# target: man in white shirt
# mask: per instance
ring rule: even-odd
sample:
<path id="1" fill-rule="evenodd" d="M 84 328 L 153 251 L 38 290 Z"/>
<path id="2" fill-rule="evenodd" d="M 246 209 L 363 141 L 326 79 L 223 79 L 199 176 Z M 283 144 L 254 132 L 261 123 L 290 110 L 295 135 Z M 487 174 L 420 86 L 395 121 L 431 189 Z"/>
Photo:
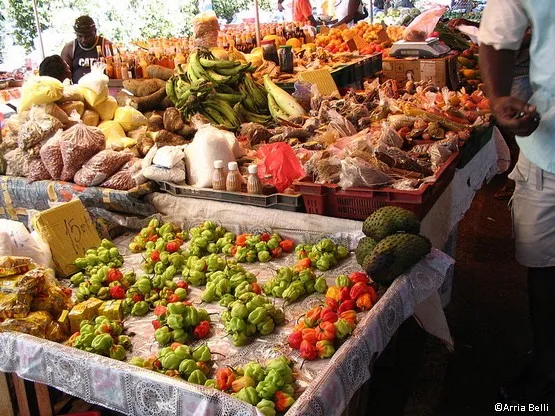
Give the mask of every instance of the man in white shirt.
<path id="1" fill-rule="evenodd" d="M 534 345 L 532 361 L 523 378 L 524 400 L 537 403 L 553 403 L 555 394 L 555 48 L 555 3 L 551 0 L 489 0 L 484 12 L 480 28 L 480 59 L 482 76 L 488 89 L 493 112 L 499 125 L 515 133 L 520 150 L 519 161 L 509 177 L 516 182 L 512 204 L 513 220 L 517 261 L 528 268 L 528 292 Z M 533 27 L 530 48 L 530 80 L 534 94 L 528 103 L 510 96 L 516 53 L 519 49 L 525 32 L 529 26 Z"/>

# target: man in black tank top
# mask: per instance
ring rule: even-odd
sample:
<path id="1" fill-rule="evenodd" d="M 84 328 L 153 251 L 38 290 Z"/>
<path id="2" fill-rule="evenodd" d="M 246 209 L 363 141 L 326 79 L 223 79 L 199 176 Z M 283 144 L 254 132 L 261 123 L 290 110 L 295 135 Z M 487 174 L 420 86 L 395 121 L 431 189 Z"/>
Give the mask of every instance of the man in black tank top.
<path id="1" fill-rule="evenodd" d="M 76 36 L 75 40 L 65 45 L 61 55 L 64 60 L 69 66 L 72 73 L 72 80 L 75 85 L 81 77 L 90 72 L 92 64 L 100 59 L 97 50 L 97 46 L 100 46 L 103 54 L 105 54 L 106 46 L 111 45 L 111 42 L 97 35 L 96 26 L 92 18 L 88 16 L 80 16 L 75 20 L 74 29 Z"/>

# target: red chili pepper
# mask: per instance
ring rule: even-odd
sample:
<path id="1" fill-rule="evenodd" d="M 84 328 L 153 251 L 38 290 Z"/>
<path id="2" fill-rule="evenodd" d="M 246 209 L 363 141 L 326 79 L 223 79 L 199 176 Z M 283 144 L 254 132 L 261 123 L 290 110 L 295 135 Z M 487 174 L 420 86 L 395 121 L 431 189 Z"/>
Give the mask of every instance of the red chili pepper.
<path id="1" fill-rule="evenodd" d="M 134 303 L 136 303 L 144 300 L 144 295 L 140 293 L 134 293 L 132 297 Z"/>
<path id="2" fill-rule="evenodd" d="M 116 281 L 120 281 L 123 277 L 123 275 L 119 268 L 111 268 L 108 272 L 106 281 L 109 283 Z"/>
<path id="3" fill-rule="evenodd" d="M 160 261 L 160 252 L 157 250 L 153 250 L 151 254 L 151 261 L 156 262 Z"/>
<path id="4" fill-rule="evenodd" d="M 156 330 L 162 327 L 161 322 L 157 319 L 156 319 L 152 321 L 153 328 Z"/>
<path id="5" fill-rule="evenodd" d="M 338 314 L 329 307 L 327 307 L 322 310 L 320 317 L 321 320 L 327 322 L 335 323 L 338 319 Z"/>
<path id="6" fill-rule="evenodd" d="M 266 233 L 264 233 L 260 236 L 260 240 L 266 242 L 270 240 L 271 239 L 271 235 L 270 234 L 265 232 Z"/>
<path id="7" fill-rule="evenodd" d="M 294 242 L 291 240 L 282 240 L 279 244 L 280 247 L 284 252 L 289 253 L 293 251 L 294 249 Z"/>
<path id="8" fill-rule="evenodd" d="M 303 340 L 301 343 L 299 350 L 300 350 L 300 354 L 303 359 L 312 360 L 313 360 L 318 356 L 318 352 L 315 345 L 316 343 L 317 342 L 311 343 L 306 340 Z"/>
<path id="9" fill-rule="evenodd" d="M 353 285 L 350 290 L 350 298 L 352 299 L 356 299 L 360 296 L 365 293 L 368 293 L 370 287 L 365 283 L 359 282 Z"/>
<path id="10" fill-rule="evenodd" d="M 318 340 L 326 340 L 331 341 L 335 340 L 336 334 L 336 328 L 334 324 L 334 323 L 323 321 L 325 322 L 321 322 L 316 330 L 318 338 Z"/>
<path id="11" fill-rule="evenodd" d="M 251 283 L 251 291 L 259 295 L 262 293 L 262 289 L 260 285 L 256 282 L 252 282 L 254 283 Z"/>
<path id="12" fill-rule="evenodd" d="M 352 310 L 354 310 L 356 305 L 354 300 L 349 299 L 341 303 L 338 309 L 338 313 L 340 314 L 345 311 Z"/>
<path id="13" fill-rule="evenodd" d="M 273 258 L 277 258 L 281 256 L 283 251 L 281 247 L 274 248 L 276 249 L 271 250 L 271 255 Z"/>
<path id="14" fill-rule="evenodd" d="M 315 344 L 318 340 L 318 335 L 315 329 L 313 328 L 306 328 L 302 330 L 302 340 L 305 341 L 309 342 L 311 344 Z"/>
<path id="15" fill-rule="evenodd" d="M 300 260 L 299 260 L 294 267 L 294 271 L 298 272 L 311 268 L 312 263 L 310 258 L 304 258 Z"/>
<path id="16" fill-rule="evenodd" d="M 356 311 L 354 310 L 347 310 L 349 311 L 345 311 L 340 314 L 340 318 L 345 320 L 351 324 L 352 326 L 356 325 L 357 317 Z"/>
<path id="17" fill-rule="evenodd" d="M 238 246 L 234 246 L 231 251 L 231 255 L 234 256 L 235 256 L 236 252 L 237 252 Z"/>
<path id="18" fill-rule="evenodd" d="M 317 325 L 317 324 L 321 317 L 322 307 L 320 306 L 316 306 L 309 310 L 305 315 L 304 322 L 306 326 L 311 328 Z"/>
<path id="19" fill-rule="evenodd" d="M 356 303 L 357 308 L 363 311 L 369 310 L 373 306 L 371 301 L 371 297 L 370 293 L 365 293 L 363 294 L 357 298 Z"/>
<path id="20" fill-rule="evenodd" d="M 166 313 L 167 313 L 167 307 L 162 305 L 159 305 L 155 307 L 153 311 L 156 316 L 160 316 Z"/>
<path id="21" fill-rule="evenodd" d="M 123 287 L 119 286 L 115 285 L 117 286 L 112 286 L 109 290 L 110 295 L 112 299 L 124 299 L 125 297 L 125 290 Z"/>
<path id="22" fill-rule="evenodd" d="M 188 283 L 186 281 L 180 280 L 177 283 L 177 288 L 189 289 L 188 288 Z"/>
<path id="23" fill-rule="evenodd" d="M 342 287 L 340 290 L 340 296 L 339 300 L 342 302 L 346 301 L 350 299 L 351 299 L 349 289 L 348 287 Z"/>
<path id="24" fill-rule="evenodd" d="M 246 241 L 249 236 L 249 234 L 242 234 L 236 237 L 235 245 L 242 247 L 246 246 Z"/>
<path id="25" fill-rule="evenodd" d="M 165 248 L 166 251 L 170 253 L 173 253 L 178 251 L 180 246 L 175 240 L 173 240 L 166 243 Z"/>
<path id="26" fill-rule="evenodd" d="M 147 242 L 156 242 L 158 240 L 159 236 L 157 235 L 152 235 L 147 238 Z"/>
<path id="27" fill-rule="evenodd" d="M 337 301 L 337 300 L 327 297 L 325 298 L 326 304 L 327 306 L 333 310 L 337 310 L 337 309 L 339 305 Z"/>
<path id="28" fill-rule="evenodd" d="M 210 330 L 210 322 L 205 320 L 206 321 L 201 321 L 195 328 L 193 332 L 193 334 L 196 338 L 201 339 L 202 339 L 206 338 Z"/>
<path id="29" fill-rule="evenodd" d="M 216 384 L 219 390 L 224 391 L 229 390 L 232 384 L 235 379 L 235 376 L 232 369 L 227 367 L 220 367 L 216 372 L 215 379 L 216 377 Z"/>
<path id="30" fill-rule="evenodd" d="M 300 331 L 294 331 L 289 335 L 288 340 L 289 346 L 294 349 L 299 349 L 302 341 L 302 332 Z"/>
<path id="31" fill-rule="evenodd" d="M 172 294 L 167 298 L 168 303 L 173 303 L 178 302 L 180 301 L 179 296 L 175 295 L 176 294 Z"/>
<path id="32" fill-rule="evenodd" d="M 349 275 L 349 280 L 354 284 L 359 282 L 368 283 L 369 283 L 369 279 L 367 275 L 365 273 L 359 272 L 354 272 Z"/>

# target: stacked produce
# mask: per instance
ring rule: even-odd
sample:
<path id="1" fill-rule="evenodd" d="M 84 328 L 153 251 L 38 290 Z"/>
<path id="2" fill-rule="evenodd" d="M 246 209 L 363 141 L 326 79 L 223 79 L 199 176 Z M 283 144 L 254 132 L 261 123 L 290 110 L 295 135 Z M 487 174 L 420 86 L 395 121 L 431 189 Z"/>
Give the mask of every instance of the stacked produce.
<path id="1" fill-rule="evenodd" d="M 229 232 L 223 227 L 218 225 L 212 221 L 205 221 L 196 227 L 194 227 L 189 230 L 190 240 L 189 253 L 194 256 L 201 257 L 208 254 L 216 254 L 221 252 L 225 252 L 223 248 L 230 249 L 235 238 L 235 234 Z"/>
<path id="2" fill-rule="evenodd" d="M 431 243 L 426 237 L 419 235 L 420 229 L 420 221 L 413 213 L 404 209 L 392 206 L 381 208 L 376 211 L 365 220 L 363 226 L 363 231 L 366 237 L 360 240 L 356 252 L 357 261 L 373 281 L 388 287 L 397 277 L 415 265 L 419 261 L 431 251 Z"/>
<path id="3" fill-rule="evenodd" d="M 272 234 L 266 233 L 260 234 L 242 234 L 237 236 L 232 246 L 224 246 L 223 253 L 227 255 L 232 255 L 239 263 L 246 262 L 252 263 L 258 261 L 265 263 L 269 261 L 273 258 L 277 258 L 281 257 L 282 253 L 289 253 L 293 251 L 294 244 L 292 240 L 283 240 L 279 234 L 275 233 Z"/>
<path id="4" fill-rule="evenodd" d="M 263 89 L 255 83 L 251 76 L 245 73 L 250 69 L 250 63 L 244 64 L 235 61 L 218 59 L 208 50 L 200 49 L 190 54 L 186 70 L 179 66 L 177 73 L 166 83 L 167 95 L 186 120 L 199 112 L 215 125 L 220 125 L 233 131 L 240 127 L 241 121 L 263 123 L 269 122 L 268 111 L 268 105 Z"/>
<path id="5" fill-rule="evenodd" d="M 370 280 L 366 274 L 358 272 L 354 272 L 349 275 L 339 275 L 335 280 L 336 285 L 329 287 L 326 293 L 326 305 L 334 311 L 340 314 L 345 311 L 351 310 L 360 311 L 366 311 L 372 308 L 378 299 L 376 288 L 370 284 Z"/>
<path id="6" fill-rule="evenodd" d="M 122 322 L 113 321 L 104 316 L 99 316 L 93 320 L 81 322 L 79 332 L 74 333 L 66 343 L 73 347 L 122 361 L 126 359 L 126 350 L 131 349 L 131 339 L 127 336 L 122 334 L 124 328 Z"/>
<path id="7" fill-rule="evenodd" d="M 127 291 L 125 295 L 124 306 L 124 312 L 135 316 L 144 316 L 152 309 L 159 305 L 165 306 L 172 303 L 184 301 L 188 295 L 188 286 L 187 282 L 181 280 L 176 282 L 172 279 L 176 271 L 176 267 L 171 265 L 160 275 L 156 275 L 152 277 L 145 275 L 138 279 Z"/>
<path id="8" fill-rule="evenodd" d="M 222 312 L 220 316 L 226 330 L 231 335 L 232 341 L 235 346 L 242 346 L 248 343 L 249 339 L 257 334 L 264 335 L 268 335 L 274 330 L 275 326 L 280 324 L 284 321 L 285 317 L 283 310 L 274 306 L 267 298 L 253 292 L 244 292 L 236 300 L 227 304 L 227 310 Z"/>
<path id="9" fill-rule="evenodd" d="M 129 248 L 132 253 L 137 253 L 149 249 L 151 250 L 156 249 L 161 250 L 171 248 L 171 244 L 168 248 L 169 243 L 178 239 L 183 240 L 183 236 L 180 230 L 175 225 L 168 223 L 161 225 L 158 219 L 151 219 L 147 227 L 142 228 L 137 236 L 134 237 L 133 241 L 129 244 Z M 160 242 L 157 248 L 156 244 L 159 239 L 163 240 L 167 244 L 163 245 Z"/>
<path id="10" fill-rule="evenodd" d="M 320 271 L 326 271 L 336 266 L 338 262 L 348 257 L 349 253 L 348 249 L 345 247 L 337 244 L 329 238 L 324 238 L 313 245 L 309 244 L 300 244 L 294 249 L 299 260 L 307 259 L 311 262 L 306 261 L 306 265 L 317 269 Z"/>
<path id="11" fill-rule="evenodd" d="M 468 93 L 473 93 L 479 88 L 483 89 L 479 66 L 479 59 L 478 55 L 479 47 L 475 44 L 471 44 L 469 47 L 462 51 L 459 57 L 457 58 L 460 65 L 461 85 L 466 91 Z"/>
<path id="12" fill-rule="evenodd" d="M 268 360 L 263 366 L 257 362 L 250 362 L 242 367 L 236 368 L 219 368 L 216 372 L 216 388 L 227 393 L 256 407 L 259 412 L 265 416 L 273 416 L 278 412 L 286 412 L 294 402 L 294 383 L 293 362 L 284 356 Z"/>
<path id="13" fill-rule="evenodd" d="M 245 270 L 242 266 L 235 264 L 233 260 L 225 261 L 214 255 L 215 259 L 208 259 L 207 263 L 201 260 L 200 263 L 193 264 L 193 268 L 198 265 L 207 264 L 206 273 L 200 272 L 206 280 L 206 287 L 201 296 L 202 301 L 207 302 L 212 302 L 219 299 L 220 305 L 225 307 L 245 293 L 252 292 L 261 293 L 261 289 L 254 274 Z"/>
<path id="14" fill-rule="evenodd" d="M 79 272 L 73 275 L 70 280 L 73 285 L 78 287 L 76 295 L 79 301 L 85 300 L 92 296 L 102 300 L 113 299 L 123 299 L 127 290 L 135 283 L 135 274 L 132 270 L 124 273 L 119 269 L 123 264 L 123 257 L 116 246 L 109 240 L 103 239 L 100 247 L 87 250 L 86 256 L 75 260 L 75 265 Z"/>
<path id="15" fill-rule="evenodd" d="M 187 381 L 194 384 L 209 386 L 215 386 L 215 381 L 207 378 L 210 374 L 212 370 L 212 353 L 208 346 L 203 345 L 195 349 L 177 342 L 173 342 L 170 346 L 162 348 L 158 353 L 147 358 L 134 357 L 130 360 L 130 364 L 143 368 L 156 371 L 171 377 Z"/>
<path id="16" fill-rule="evenodd" d="M 277 272 L 275 276 L 267 281 L 262 287 L 265 294 L 276 297 L 283 298 L 286 302 L 290 303 L 294 302 L 306 294 L 309 295 L 315 292 L 324 293 L 327 289 L 327 284 L 325 278 L 321 276 L 317 277 L 312 269 L 308 268 L 300 271 L 296 271 L 288 267 L 281 267 Z"/>
<path id="17" fill-rule="evenodd" d="M 175 342 L 183 344 L 195 339 L 203 339 L 207 337 L 211 329 L 209 313 L 204 309 L 197 309 L 189 303 L 183 302 L 176 302 L 166 305 L 168 306 L 158 305 L 154 310 L 154 314 L 158 317 L 152 323 L 155 329 L 155 338 L 160 346 L 165 346 Z"/>

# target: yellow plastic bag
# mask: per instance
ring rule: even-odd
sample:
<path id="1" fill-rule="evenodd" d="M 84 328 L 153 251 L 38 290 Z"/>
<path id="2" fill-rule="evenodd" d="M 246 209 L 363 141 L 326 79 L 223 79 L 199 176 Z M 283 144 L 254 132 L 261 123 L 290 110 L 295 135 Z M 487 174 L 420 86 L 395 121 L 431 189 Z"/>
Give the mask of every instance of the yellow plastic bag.
<path id="1" fill-rule="evenodd" d="M 38 105 L 51 103 L 60 99 L 63 94 L 63 84 L 58 80 L 54 78 L 46 76 L 37 76 L 29 78 L 23 85 L 22 90 L 22 97 L 19 108 L 19 112 L 27 110 L 33 105 Z"/>
<path id="2" fill-rule="evenodd" d="M 106 138 L 106 148 L 110 148 L 116 150 L 121 150 L 125 148 L 134 146 L 137 141 L 131 138 L 127 137 L 124 131 L 119 123 L 115 121 L 102 121 L 98 127 L 104 134 Z"/>
<path id="3" fill-rule="evenodd" d="M 93 108 L 99 113 L 101 121 L 113 120 L 115 112 L 118 106 L 117 101 L 114 97 L 108 95 L 107 100 Z"/>
<path id="4" fill-rule="evenodd" d="M 117 121 L 121 126 L 125 132 L 131 131 L 136 129 L 142 126 L 146 126 L 148 122 L 147 118 L 140 112 L 130 106 L 126 106 L 124 107 L 120 107 L 116 109 L 114 117 L 114 121 Z"/>
<path id="5" fill-rule="evenodd" d="M 103 90 L 100 94 L 96 93 L 96 92 L 84 87 L 81 87 L 81 92 L 86 102 L 90 107 L 94 108 L 106 101 L 108 96 L 108 89 Z"/>

